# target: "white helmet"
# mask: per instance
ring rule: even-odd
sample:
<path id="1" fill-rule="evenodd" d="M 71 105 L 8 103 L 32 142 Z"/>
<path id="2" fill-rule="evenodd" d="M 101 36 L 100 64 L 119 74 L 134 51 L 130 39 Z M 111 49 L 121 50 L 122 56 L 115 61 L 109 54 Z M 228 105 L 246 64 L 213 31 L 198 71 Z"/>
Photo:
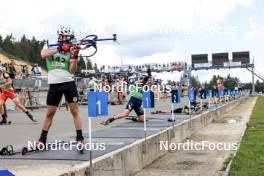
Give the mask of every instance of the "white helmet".
<path id="1" fill-rule="evenodd" d="M 71 28 L 62 26 L 63 27 L 61 27 L 57 30 L 57 34 L 60 35 L 70 36 L 74 36 L 74 33 L 72 29 Z"/>

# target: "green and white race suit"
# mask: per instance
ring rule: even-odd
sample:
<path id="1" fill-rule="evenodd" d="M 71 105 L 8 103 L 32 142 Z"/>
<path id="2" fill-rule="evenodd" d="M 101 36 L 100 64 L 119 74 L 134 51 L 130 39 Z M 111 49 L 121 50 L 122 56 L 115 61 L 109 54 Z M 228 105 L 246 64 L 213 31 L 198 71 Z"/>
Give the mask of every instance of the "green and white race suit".
<path id="1" fill-rule="evenodd" d="M 46 64 L 48 71 L 48 84 L 56 84 L 61 83 L 74 81 L 73 74 L 72 75 L 69 71 L 70 60 L 72 56 L 71 52 L 61 53 L 63 52 L 59 52 L 50 57 L 46 58 Z"/>

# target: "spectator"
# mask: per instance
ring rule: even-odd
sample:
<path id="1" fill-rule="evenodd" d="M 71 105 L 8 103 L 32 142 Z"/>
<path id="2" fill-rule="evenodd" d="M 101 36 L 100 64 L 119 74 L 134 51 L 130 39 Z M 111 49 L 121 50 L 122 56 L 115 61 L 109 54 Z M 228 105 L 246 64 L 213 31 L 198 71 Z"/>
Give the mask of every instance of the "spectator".
<path id="1" fill-rule="evenodd" d="M 24 78 L 28 77 L 29 73 L 28 70 L 28 66 L 26 65 L 21 65 L 21 75 L 22 79 L 26 79 Z"/>
<path id="2" fill-rule="evenodd" d="M 3 66 L 5 69 L 5 71 L 9 73 L 9 68 L 7 63 L 4 63 Z"/>
<path id="3" fill-rule="evenodd" d="M 11 63 L 9 65 L 7 70 L 11 79 L 15 79 L 16 73 L 16 71 L 14 65 L 14 60 L 11 60 Z"/>
<path id="4" fill-rule="evenodd" d="M 92 77 L 88 83 L 88 90 L 91 91 L 96 91 L 97 81 L 95 77 Z"/>
<path id="5" fill-rule="evenodd" d="M 42 72 L 41 66 L 40 68 L 37 63 L 33 65 L 35 66 L 32 67 L 32 71 L 31 69 L 33 75 L 36 76 L 41 76 Z"/>
<path id="6" fill-rule="evenodd" d="M 40 88 L 42 84 L 41 79 L 41 74 L 42 72 L 41 67 L 39 67 L 37 63 L 35 65 L 34 63 L 34 67 L 33 65 L 31 72 L 32 70 L 32 73 L 35 77 L 36 78 L 35 85 L 36 88 Z"/>

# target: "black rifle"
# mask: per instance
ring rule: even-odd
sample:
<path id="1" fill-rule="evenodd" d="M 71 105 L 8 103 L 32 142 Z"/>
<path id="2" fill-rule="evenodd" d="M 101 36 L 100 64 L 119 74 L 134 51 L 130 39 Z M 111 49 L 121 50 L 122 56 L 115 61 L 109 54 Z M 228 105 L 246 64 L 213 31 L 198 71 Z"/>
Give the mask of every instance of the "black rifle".
<path id="1" fill-rule="evenodd" d="M 92 47 L 96 50 L 93 53 L 87 56 L 81 56 L 84 57 L 89 57 L 94 56 L 97 52 L 97 42 L 100 41 L 112 41 L 117 42 L 117 35 L 115 34 L 114 33 L 112 38 L 101 38 L 101 39 L 96 35 L 89 35 L 78 41 L 75 38 L 70 41 L 70 45 L 71 43 L 73 47 L 74 46 L 78 47 L 82 50 L 84 50 L 90 47 Z M 48 44 L 48 47 L 54 47 L 63 46 L 63 43 L 58 43 L 54 44 Z"/>

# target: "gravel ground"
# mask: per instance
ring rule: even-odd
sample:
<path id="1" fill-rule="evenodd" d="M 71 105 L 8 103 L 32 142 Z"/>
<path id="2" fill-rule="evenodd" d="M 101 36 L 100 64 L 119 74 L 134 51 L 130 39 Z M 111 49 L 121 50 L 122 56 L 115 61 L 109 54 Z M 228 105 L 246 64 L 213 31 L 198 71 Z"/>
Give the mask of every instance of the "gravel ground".
<path id="1" fill-rule="evenodd" d="M 228 150 L 224 151 L 216 150 L 212 150 L 212 151 L 206 148 L 200 151 L 194 150 L 189 151 L 179 150 L 172 151 L 154 162 L 140 172 L 135 175 L 138 176 L 199 176 L 197 175 L 206 176 L 221 176 L 225 174 L 226 165 L 232 156 L 235 152 L 235 150 Z M 189 140 L 192 140 L 196 143 L 200 143 L 203 141 L 207 141 L 215 144 L 220 143 L 224 143 L 226 144 L 231 143 L 238 144 L 242 135 L 246 128 L 246 124 L 248 121 L 256 101 L 256 98 L 250 98 L 248 101 L 238 106 L 234 109 L 228 112 L 214 121 L 205 128 L 202 129 L 192 136 Z"/>

